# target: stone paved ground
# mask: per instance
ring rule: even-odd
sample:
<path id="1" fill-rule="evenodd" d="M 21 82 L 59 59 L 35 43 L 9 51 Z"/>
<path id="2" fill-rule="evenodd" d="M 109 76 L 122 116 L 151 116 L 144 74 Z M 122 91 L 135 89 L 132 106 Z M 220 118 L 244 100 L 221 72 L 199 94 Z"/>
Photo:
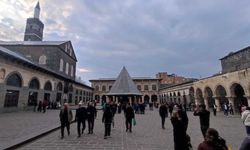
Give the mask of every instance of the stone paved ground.
<path id="1" fill-rule="evenodd" d="M 153 111 L 146 111 L 146 115 L 136 115 L 137 125 L 133 129 L 133 133 L 129 133 L 125 132 L 124 118 L 122 114 L 116 115 L 115 120 L 115 126 L 112 130 L 111 134 L 111 138 L 103 139 L 104 126 L 101 122 L 102 111 L 99 111 L 93 135 L 84 134 L 82 137 L 78 138 L 77 139 L 76 124 L 71 124 L 71 135 L 67 136 L 63 139 L 60 139 L 60 131 L 58 130 L 44 137 L 26 145 L 19 149 L 24 150 L 36 150 L 41 149 L 45 150 L 60 149 L 71 149 L 75 150 L 86 149 L 91 150 L 93 149 L 112 150 L 173 150 L 173 139 L 172 126 L 168 117 L 166 124 L 166 130 L 161 130 L 160 120 L 157 109 Z M 240 120 L 239 116 L 224 117 L 221 113 L 216 117 L 211 116 L 211 126 L 219 130 L 221 134 L 221 136 L 225 138 L 228 144 L 235 150 L 239 149 L 241 142 L 245 135 L 244 132 L 244 128 Z M 188 131 L 192 139 L 192 144 L 195 150 L 198 145 L 202 141 L 202 137 L 199 126 L 199 121 L 198 117 L 192 116 L 192 113 L 188 113 L 190 121 Z"/>
<path id="2" fill-rule="evenodd" d="M 38 135 L 56 127 L 60 125 L 58 120 L 59 116 L 58 117 L 59 111 L 57 110 L 49 110 L 45 113 L 41 113 L 29 111 L 22 112 L 4 113 L 0 114 L 0 149 L 3 149 L 13 145 L 21 142 Z"/>

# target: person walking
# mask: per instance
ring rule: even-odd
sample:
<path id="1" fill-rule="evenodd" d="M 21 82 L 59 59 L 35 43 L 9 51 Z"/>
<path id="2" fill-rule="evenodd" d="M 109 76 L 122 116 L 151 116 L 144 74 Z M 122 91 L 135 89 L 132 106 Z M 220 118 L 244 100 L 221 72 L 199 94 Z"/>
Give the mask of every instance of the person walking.
<path id="1" fill-rule="evenodd" d="M 244 111 L 243 110 L 241 118 L 243 122 L 243 123 L 245 126 L 247 135 L 250 136 L 250 107 L 246 107 Z"/>
<path id="2" fill-rule="evenodd" d="M 169 109 L 170 116 L 172 116 L 173 108 L 173 104 L 171 102 L 168 107 Z"/>
<path id="3" fill-rule="evenodd" d="M 196 108 L 194 112 L 194 116 L 199 116 L 200 120 L 200 125 L 201 131 L 203 135 L 204 139 L 205 137 L 206 132 L 209 127 L 210 119 L 210 113 L 207 109 L 206 111 L 206 106 L 203 104 L 202 104 L 197 107 Z"/>
<path id="4" fill-rule="evenodd" d="M 42 111 L 42 101 L 39 101 L 37 111 L 40 112 Z"/>
<path id="5" fill-rule="evenodd" d="M 165 129 L 165 118 L 168 117 L 168 111 L 166 105 L 167 104 L 162 104 L 159 109 L 159 114 L 161 118 L 162 125 L 162 129 Z"/>
<path id="6" fill-rule="evenodd" d="M 97 115 L 97 111 L 95 107 L 90 103 L 89 102 L 87 109 L 87 113 L 88 127 L 88 134 L 93 134 L 94 125 L 94 121 Z"/>
<path id="7" fill-rule="evenodd" d="M 69 108 L 68 103 L 65 103 L 63 108 L 61 110 L 59 115 L 61 124 L 61 137 L 63 140 L 64 136 L 64 129 L 66 126 L 67 130 L 69 136 L 70 134 L 70 124 L 72 120 L 73 117 L 72 112 Z"/>
<path id="8" fill-rule="evenodd" d="M 183 122 L 185 130 L 186 133 L 187 130 L 189 121 L 186 111 L 184 111 L 182 106 L 180 105 L 176 106 L 178 107 L 178 110 L 177 111 L 180 117 L 182 122 Z"/>
<path id="9" fill-rule="evenodd" d="M 86 127 L 86 123 L 87 113 L 86 108 L 82 106 L 82 105 L 81 101 L 78 105 L 80 107 L 76 109 L 75 122 L 76 120 L 77 124 L 78 137 L 81 137 L 81 134 L 83 134 Z M 81 124 L 82 126 L 82 131 L 81 128 Z"/>
<path id="10" fill-rule="evenodd" d="M 110 106 L 111 111 L 112 111 L 113 116 L 112 123 L 113 128 L 115 124 L 114 119 L 115 115 L 117 111 L 117 104 L 114 102 L 112 102 Z"/>
<path id="11" fill-rule="evenodd" d="M 216 116 L 217 110 L 217 106 L 214 102 L 213 107 L 213 112 L 214 116 Z"/>
<path id="12" fill-rule="evenodd" d="M 212 128 L 209 128 L 206 133 L 205 140 L 201 143 L 199 144 L 198 149 L 199 150 L 228 150 L 228 147 L 226 145 L 226 141 L 224 139 L 220 137 L 218 131 Z"/>
<path id="13" fill-rule="evenodd" d="M 126 132 L 132 132 L 132 119 L 136 118 L 135 117 L 135 115 L 133 109 L 130 104 L 127 104 L 127 107 L 125 111 L 126 125 Z"/>
<path id="14" fill-rule="evenodd" d="M 226 116 L 228 116 L 228 112 L 229 108 L 228 109 L 228 104 L 225 102 L 223 105 L 223 109 L 225 117 Z"/>
<path id="15" fill-rule="evenodd" d="M 229 113 L 230 115 L 234 115 L 234 112 L 232 103 L 230 103 L 228 107 L 229 107 L 228 110 L 229 108 Z"/>
<path id="16" fill-rule="evenodd" d="M 42 104 L 43 113 L 47 112 L 46 111 L 46 109 L 48 102 L 47 104 L 47 100 L 44 100 Z"/>
<path id="17" fill-rule="evenodd" d="M 191 142 L 189 142 L 187 137 L 188 137 L 185 130 L 185 126 L 182 120 L 181 120 L 182 118 L 180 117 L 178 112 L 174 112 L 171 118 L 171 122 L 173 127 L 174 146 L 174 150 L 189 150 L 189 143 Z"/>
<path id="18" fill-rule="evenodd" d="M 108 105 L 107 105 L 105 110 L 104 111 L 102 119 L 103 124 L 104 122 L 105 131 L 104 135 L 104 139 L 107 139 L 108 136 L 110 136 L 111 130 L 111 125 L 113 118 L 113 113 L 110 106 Z"/>

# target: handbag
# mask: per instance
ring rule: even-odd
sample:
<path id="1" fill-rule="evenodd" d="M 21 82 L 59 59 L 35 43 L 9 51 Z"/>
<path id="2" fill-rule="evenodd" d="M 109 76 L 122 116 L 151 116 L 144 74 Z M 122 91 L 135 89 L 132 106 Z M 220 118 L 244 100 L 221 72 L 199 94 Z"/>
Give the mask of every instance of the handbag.
<path id="1" fill-rule="evenodd" d="M 136 121 L 134 117 L 132 120 L 132 124 L 135 126 L 136 125 Z"/>

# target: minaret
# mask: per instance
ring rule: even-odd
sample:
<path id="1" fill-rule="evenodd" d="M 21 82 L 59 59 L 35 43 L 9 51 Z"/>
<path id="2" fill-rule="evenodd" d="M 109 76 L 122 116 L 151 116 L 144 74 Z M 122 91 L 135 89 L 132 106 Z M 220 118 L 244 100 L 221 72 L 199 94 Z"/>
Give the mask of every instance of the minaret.
<path id="1" fill-rule="evenodd" d="M 40 5 L 38 0 L 36 7 L 34 9 L 34 17 L 32 18 L 28 18 L 26 23 L 26 27 L 24 37 L 24 41 L 42 41 L 43 39 L 43 31 L 44 25 L 40 20 L 39 18 L 40 14 Z"/>
<path id="2" fill-rule="evenodd" d="M 38 1 L 36 6 L 34 10 L 34 18 L 40 19 L 39 18 L 40 12 L 40 8 L 39 1 Z"/>

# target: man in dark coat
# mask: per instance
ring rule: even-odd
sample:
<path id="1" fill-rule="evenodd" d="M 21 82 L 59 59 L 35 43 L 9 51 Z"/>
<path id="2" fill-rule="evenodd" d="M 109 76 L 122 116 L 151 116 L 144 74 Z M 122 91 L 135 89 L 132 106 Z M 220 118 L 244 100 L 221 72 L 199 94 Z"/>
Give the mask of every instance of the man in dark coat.
<path id="1" fill-rule="evenodd" d="M 171 102 L 168 107 L 169 109 L 170 116 L 172 116 L 173 108 L 173 104 Z"/>
<path id="2" fill-rule="evenodd" d="M 177 111 L 184 125 L 185 131 L 186 132 L 188 127 L 188 123 L 189 121 L 186 111 L 184 111 L 182 105 L 178 105 L 178 111 Z"/>
<path id="3" fill-rule="evenodd" d="M 189 150 L 189 148 L 187 147 L 189 147 L 188 143 L 189 143 L 185 129 L 185 126 L 182 120 L 181 120 L 182 118 L 180 117 L 178 112 L 174 112 L 171 118 L 171 122 L 173 127 L 174 145 L 174 150 Z"/>
<path id="4" fill-rule="evenodd" d="M 97 112 L 96 108 L 91 104 L 89 102 L 87 109 L 87 113 L 88 127 L 88 134 L 93 134 L 94 123 L 95 117 L 96 119 Z"/>
<path id="5" fill-rule="evenodd" d="M 87 114 L 86 108 L 82 106 L 82 105 L 81 101 L 79 104 L 79 108 L 77 109 L 76 110 L 75 120 L 77 121 L 77 125 L 78 137 L 82 136 L 80 135 L 83 134 L 86 127 L 86 123 L 84 122 L 86 122 Z M 82 131 L 81 128 L 81 123 L 82 125 Z"/>
<path id="6" fill-rule="evenodd" d="M 110 106 L 108 105 L 107 105 L 105 110 L 104 111 L 102 119 L 102 123 L 103 122 L 105 126 L 105 130 L 104 139 L 106 139 L 108 135 L 109 136 L 110 136 L 111 130 L 111 125 L 113 118 L 113 113 Z"/>
<path id="7" fill-rule="evenodd" d="M 198 105 L 200 106 L 196 108 L 194 112 L 194 116 L 199 116 L 200 120 L 200 126 L 204 139 L 205 137 L 206 132 L 209 127 L 210 117 L 210 113 L 207 109 L 206 111 L 206 106 L 204 104 L 200 104 L 202 105 Z"/>
<path id="8" fill-rule="evenodd" d="M 165 129 L 165 118 L 168 117 L 168 110 L 166 106 L 166 104 L 162 104 L 159 109 L 159 114 L 161 118 L 162 122 L 162 129 Z"/>
<path id="9" fill-rule="evenodd" d="M 125 111 L 126 125 L 126 133 L 127 131 L 132 132 L 132 119 L 135 118 L 134 111 L 130 104 L 128 104 L 126 110 Z"/>
<path id="10" fill-rule="evenodd" d="M 68 104 L 66 103 L 65 103 L 63 108 L 61 110 L 59 115 L 61 124 L 61 138 L 64 138 L 64 129 L 66 126 L 67 130 L 69 136 L 70 134 L 70 122 L 71 122 L 73 117 L 72 112 L 69 108 Z"/>

